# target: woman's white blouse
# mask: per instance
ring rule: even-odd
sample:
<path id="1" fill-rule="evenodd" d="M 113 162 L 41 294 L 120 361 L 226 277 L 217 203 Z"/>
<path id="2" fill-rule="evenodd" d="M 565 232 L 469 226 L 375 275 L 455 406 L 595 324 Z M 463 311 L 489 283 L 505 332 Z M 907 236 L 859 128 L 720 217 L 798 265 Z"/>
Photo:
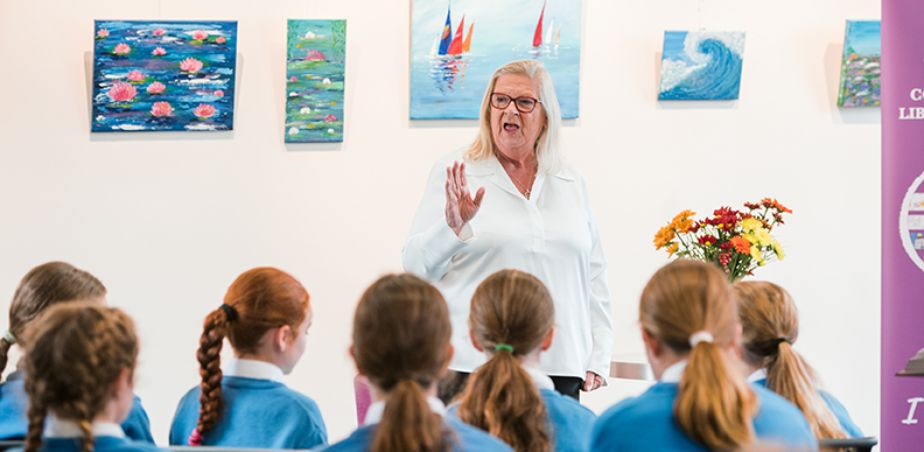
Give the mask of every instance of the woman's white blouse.
<path id="1" fill-rule="evenodd" d="M 610 298 L 606 280 L 606 264 L 583 178 L 572 169 L 565 167 L 552 174 L 537 173 L 530 199 L 526 199 L 516 188 L 496 158 L 466 162 L 466 178 L 472 196 L 482 186 L 486 191 L 480 210 L 463 230 L 460 238 L 449 227 L 445 218 L 445 196 L 446 166 L 462 159 L 462 152 L 458 151 L 447 156 L 432 169 L 424 196 L 415 216 L 403 253 L 404 268 L 433 282 L 447 300 L 452 321 L 454 356 L 449 368 L 456 371 L 471 372 L 485 362 L 485 355 L 474 348 L 469 337 L 468 320 L 471 298 L 477 286 L 490 274 L 503 269 L 512 268 L 531 273 L 545 283 L 553 298 L 555 306 L 556 330 L 551 349 L 541 355 L 540 369 L 548 375 L 584 378 L 587 370 L 606 378 L 609 372 L 613 335 Z"/>

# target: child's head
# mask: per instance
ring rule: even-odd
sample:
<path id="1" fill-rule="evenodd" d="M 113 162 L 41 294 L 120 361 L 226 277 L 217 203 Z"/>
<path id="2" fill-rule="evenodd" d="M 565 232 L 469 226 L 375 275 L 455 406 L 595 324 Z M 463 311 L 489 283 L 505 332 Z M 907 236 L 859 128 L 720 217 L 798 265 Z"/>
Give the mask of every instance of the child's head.
<path id="1" fill-rule="evenodd" d="M 77 300 L 104 301 L 106 289 L 100 281 L 89 273 L 64 262 L 48 262 L 32 269 L 23 277 L 15 292 L 9 311 L 9 324 L 8 331 L 0 341 L 0 375 L 4 371 L 8 360 L 9 349 L 23 334 L 28 324 L 47 308 L 58 303 Z"/>
<path id="2" fill-rule="evenodd" d="M 230 286 L 225 296 L 223 305 L 209 313 L 204 320 L 204 328 L 197 355 L 202 379 L 200 386 L 200 414 L 197 426 L 190 438 L 191 445 L 201 445 L 202 435 L 217 423 L 222 408 L 220 354 L 226 336 L 236 355 L 241 358 L 262 360 L 277 365 L 286 375 L 294 368 L 305 349 L 307 332 L 312 320 L 308 293 L 298 280 L 287 273 L 275 268 L 262 267 L 249 270 L 240 275 Z"/>
<path id="3" fill-rule="evenodd" d="M 548 430 L 545 405 L 529 374 L 521 367 L 520 359 L 529 355 L 538 362 L 538 351 L 551 345 L 554 322 L 554 305 L 549 292 L 538 278 L 519 270 L 502 270 L 489 276 L 477 288 L 472 299 L 469 320 L 471 336 L 475 346 L 489 355 L 490 359 L 473 374 L 461 398 L 459 415 L 462 420 L 484 430 L 501 439 L 518 451 L 551 451 L 551 436 Z"/>
<path id="4" fill-rule="evenodd" d="M 83 451 L 92 450 L 92 421 L 98 420 L 120 423 L 126 418 L 131 408 L 132 400 L 133 375 L 138 353 L 138 343 L 133 322 L 123 311 L 92 302 L 60 304 L 49 309 L 25 332 L 25 388 L 29 397 L 28 428 L 25 451 L 39 450 L 45 418 L 49 412 L 62 419 L 76 422 L 83 432 Z"/>
<path id="5" fill-rule="evenodd" d="M 778 285 L 764 281 L 737 282 L 734 287 L 739 308 L 739 315 L 742 328 L 742 357 L 752 369 L 766 368 L 767 385 L 770 389 L 788 399 L 804 413 L 815 435 L 820 439 L 843 438 L 847 436 L 825 402 L 817 392 L 815 371 L 793 347 L 799 332 L 798 310 L 789 293 Z"/>
<path id="6" fill-rule="evenodd" d="M 354 316 L 352 354 L 360 373 L 366 377 L 375 388 L 385 394 L 387 399 L 381 422 L 377 427 L 371 450 L 390 452 L 410 450 L 426 451 L 449 450 L 450 440 L 439 416 L 431 411 L 426 398 L 426 393 L 433 390 L 438 379 L 444 375 L 452 355 L 451 338 L 451 326 L 446 302 L 436 288 L 418 277 L 409 274 L 386 275 L 372 284 L 361 297 Z"/>
<path id="7" fill-rule="evenodd" d="M 756 411 L 756 397 L 746 384 L 740 364 L 734 355 L 739 330 L 736 306 L 731 288 L 724 273 L 713 265 L 693 260 L 679 259 L 659 269 L 648 282 L 642 293 L 639 310 L 643 336 L 652 366 L 659 378 L 669 363 L 665 358 L 686 359 L 687 363 L 679 385 L 679 392 L 674 407 L 675 420 L 687 434 L 710 449 L 732 449 L 752 442 L 754 437 L 751 420 Z"/>

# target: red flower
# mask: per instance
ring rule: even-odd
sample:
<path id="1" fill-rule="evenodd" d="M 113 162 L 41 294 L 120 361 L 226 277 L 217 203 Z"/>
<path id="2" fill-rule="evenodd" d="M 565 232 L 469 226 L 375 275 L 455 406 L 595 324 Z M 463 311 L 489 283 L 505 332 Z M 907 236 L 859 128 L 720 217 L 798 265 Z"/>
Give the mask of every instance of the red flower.
<path id="1" fill-rule="evenodd" d="M 722 253 L 718 255 L 719 261 L 723 268 L 728 266 L 728 264 L 730 261 L 731 257 L 730 253 Z"/>
<path id="2" fill-rule="evenodd" d="M 706 235 L 698 238 L 698 243 L 702 244 L 700 245 L 710 246 L 714 245 L 717 241 L 716 237 L 710 235 Z"/>

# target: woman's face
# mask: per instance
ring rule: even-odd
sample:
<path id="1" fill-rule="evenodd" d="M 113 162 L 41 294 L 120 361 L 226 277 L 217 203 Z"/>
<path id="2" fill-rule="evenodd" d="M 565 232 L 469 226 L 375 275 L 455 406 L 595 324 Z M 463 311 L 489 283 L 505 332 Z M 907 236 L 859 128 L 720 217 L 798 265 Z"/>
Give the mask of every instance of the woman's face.
<path id="1" fill-rule="evenodd" d="M 541 103 L 537 103 L 531 112 L 521 112 L 517 109 L 516 102 L 512 101 L 505 108 L 501 109 L 494 107 L 494 102 L 491 102 L 490 117 L 490 123 L 495 144 L 500 152 L 510 158 L 523 158 L 525 154 L 534 152 L 536 143 L 538 138 L 546 126 L 546 115 Z M 523 97 L 529 97 L 533 99 L 539 99 L 539 93 L 538 84 L 526 75 L 514 74 L 508 74 L 498 77 L 493 90 L 494 95 L 504 95 L 512 99 Z"/>

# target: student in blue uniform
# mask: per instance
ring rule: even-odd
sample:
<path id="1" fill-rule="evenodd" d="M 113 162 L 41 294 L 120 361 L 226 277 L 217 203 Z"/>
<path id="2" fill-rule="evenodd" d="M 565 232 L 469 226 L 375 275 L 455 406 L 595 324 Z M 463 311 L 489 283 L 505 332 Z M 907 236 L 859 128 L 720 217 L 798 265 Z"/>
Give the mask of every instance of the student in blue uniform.
<path id="1" fill-rule="evenodd" d="M 546 451 L 586 452 L 595 414 L 572 398 L 556 393 L 552 380 L 538 369 L 540 354 L 551 346 L 554 333 L 555 318 L 554 305 L 550 294 L 541 281 L 534 276 L 518 270 L 502 270 L 489 276 L 477 288 L 472 299 L 469 318 L 470 336 L 476 349 L 487 354 L 489 360 L 472 374 L 460 399 L 457 412 L 460 419 L 499 438 L 519 452 Z"/>
<path id="2" fill-rule="evenodd" d="M 316 403 L 308 397 L 286 387 L 282 382 L 283 376 L 290 373 L 303 354 L 312 317 L 307 290 L 294 277 L 278 269 L 263 267 L 250 270 L 240 275 L 229 287 L 222 305 L 206 316 L 197 357 L 200 364 L 201 384 L 186 394 L 179 403 L 170 431 L 170 445 L 197 445 L 290 449 L 307 449 L 327 444 L 326 427 Z M 232 347 L 236 358 L 223 372 L 220 361 L 221 350 L 226 336 Z"/>
<path id="3" fill-rule="evenodd" d="M 798 338 L 799 324 L 798 311 L 789 293 L 778 285 L 763 281 L 737 282 L 735 289 L 743 332 L 743 357 L 751 372 L 748 380 L 770 389 L 787 399 L 804 413 L 817 439 L 828 439 L 864 436 L 861 431 L 852 420 L 843 405 L 829 393 L 818 389 L 816 376 L 812 368 L 792 346 Z"/>
<path id="4" fill-rule="evenodd" d="M 25 387 L 29 397 L 28 426 L 25 444 L 25 452 L 49 451 L 144 452 L 161 450 L 148 443 L 133 441 L 127 438 L 119 424 L 129 415 L 133 401 L 132 387 L 138 352 L 138 343 L 133 322 L 127 315 L 118 309 L 105 307 L 97 302 L 75 302 L 59 304 L 47 310 L 30 329 L 26 337 L 26 351 L 23 364 L 26 374 Z"/>
<path id="5" fill-rule="evenodd" d="M 89 273 L 64 262 L 50 262 L 38 266 L 29 271 L 22 279 L 14 295 L 9 312 L 9 328 L 0 339 L 0 374 L 6 369 L 10 350 L 18 342 L 31 322 L 48 308 L 55 305 L 76 300 L 88 300 L 105 305 L 106 288 L 100 281 Z M 27 398 L 24 387 L 24 372 L 17 370 L 7 376 L 6 381 L 0 385 L 0 440 L 20 439 L 25 437 L 27 425 L 26 417 L 27 405 Z M 135 395 L 129 415 L 121 424 L 122 428 L 127 436 L 132 439 L 154 443 L 147 414 L 143 408 L 139 399 Z"/>
<path id="6" fill-rule="evenodd" d="M 737 356 L 737 343 L 740 333 L 737 309 L 732 290 L 723 272 L 713 265 L 693 260 L 679 259 L 658 270 L 644 288 L 639 307 L 642 336 L 653 372 L 659 381 L 640 396 L 622 401 L 602 414 L 594 426 L 591 441 L 591 451 L 643 451 L 656 450 L 689 451 L 739 449 L 759 442 L 799 450 L 817 450 L 817 443 L 805 418 L 798 409 L 781 397 L 762 387 L 753 387 L 747 384 Z"/>
<path id="7" fill-rule="evenodd" d="M 384 276 L 371 285 L 362 296 L 356 309 L 353 325 L 353 343 L 350 349 L 358 370 L 369 381 L 373 400 L 365 419 L 365 424 L 344 440 L 331 446 L 327 451 L 421 452 L 454 451 L 511 451 L 508 446 L 478 429 L 464 423 L 446 412 L 446 408 L 436 396 L 436 382 L 445 374 L 452 354 L 450 321 L 446 302 L 436 288 L 418 277 L 408 274 Z"/>

